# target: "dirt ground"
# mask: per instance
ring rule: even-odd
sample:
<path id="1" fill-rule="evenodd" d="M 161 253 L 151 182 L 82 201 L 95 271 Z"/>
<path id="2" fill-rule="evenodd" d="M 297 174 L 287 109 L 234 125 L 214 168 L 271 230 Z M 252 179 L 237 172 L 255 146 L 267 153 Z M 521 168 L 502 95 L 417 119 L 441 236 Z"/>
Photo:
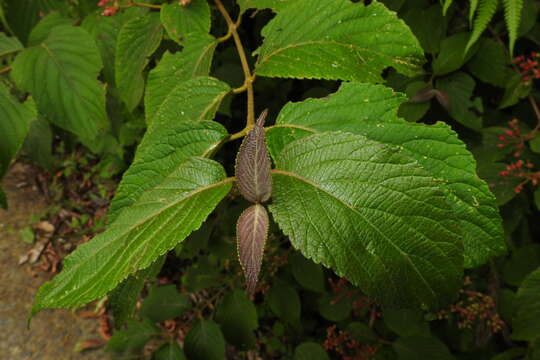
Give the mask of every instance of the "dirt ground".
<path id="1" fill-rule="evenodd" d="M 33 246 L 22 242 L 19 231 L 32 223 L 32 214 L 43 212 L 47 205 L 40 193 L 28 176 L 24 164 L 15 164 L 3 180 L 3 188 L 8 195 L 9 211 L 0 210 L 0 354 L 0 358 L 8 360 L 82 360 L 109 359 L 102 349 L 88 351 L 80 353 L 74 351 L 76 345 L 82 341 L 100 340 L 97 330 L 98 324 L 97 319 L 84 319 L 77 317 L 71 312 L 63 310 L 43 311 L 33 318 L 30 329 L 26 327 L 26 320 L 36 291 L 41 284 L 49 279 L 51 275 L 41 272 L 31 273 L 29 264 L 18 265 L 19 258 L 28 252 Z"/>

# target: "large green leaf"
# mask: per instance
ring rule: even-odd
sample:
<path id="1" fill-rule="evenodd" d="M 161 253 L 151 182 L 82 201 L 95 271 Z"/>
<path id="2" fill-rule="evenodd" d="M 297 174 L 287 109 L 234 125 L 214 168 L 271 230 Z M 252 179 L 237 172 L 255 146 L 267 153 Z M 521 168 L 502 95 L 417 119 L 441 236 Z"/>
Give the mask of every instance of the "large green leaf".
<path id="1" fill-rule="evenodd" d="M 443 360 L 454 360 L 455 358 L 450 352 L 445 344 L 441 342 L 438 338 L 431 336 L 413 336 L 409 337 L 404 337 L 400 338 L 395 342 L 393 343 L 393 347 L 398 356 L 398 360 L 415 360 L 420 359 Z"/>
<path id="2" fill-rule="evenodd" d="M 55 124 L 78 135 L 82 140 L 91 141 L 97 134 L 99 128 L 105 126 L 106 122 L 104 87 L 97 79 L 102 66 L 99 52 L 91 36 L 81 28 L 65 26 L 54 27 L 50 32 L 46 40 L 38 45 L 24 50 L 16 57 L 11 75 L 17 84 L 22 90 L 30 92 L 36 100 L 39 111 Z"/>
<path id="3" fill-rule="evenodd" d="M 218 325 L 214 322 L 210 320 L 201 320 L 189 331 L 185 339 L 184 348 L 187 357 L 191 360 L 225 360 L 225 341 L 222 333 Z"/>
<path id="4" fill-rule="evenodd" d="M 486 262 L 490 257 L 502 254 L 505 250 L 505 243 L 496 201 L 485 182 L 476 175 L 476 164 L 473 157 L 449 127 L 442 123 L 429 126 L 404 122 L 396 117 L 396 109 L 403 97 L 382 86 L 356 83 L 344 83 L 336 93 L 324 99 L 313 99 L 298 103 L 289 103 L 281 110 L 275 125 L 266 134 L 271 154 L 275 158 L 284 145 L 296 139 L 314 133 L 326 131 L 339 130 L 359 134 L 376 141 L 396 146 L 406 155 L 413 158 L 435 178 L 442 179 L 440 185 L 448 194 L 447 199 L 463 230 L 465 266 L 472 267 Z"/>
<path id="5" fill-rule="evenodd" d="M 438 78 L 436 82 L 436 89 L 444 91 L 448 95 L 449 103 L 449 113 L 454 120 L 471 129 L 479 131 L 482 127 L 482 117 L 477 113 L 482 113 L 481 98 L 472 99 L 476 83 L 473 78 L 465 72 L 456 72 L 448 76 L 442 78 Z"/>
<path id="6" fill-rule="evenodd" d="M 328 132 L 308 136 L 288 144 L 275 160 L 273 202 L 270 208 L 275 220 L 294 246 L 306 256 L 334 270 L 338 275 L 346 278 L 385 305 L 436 307 L 451 301 L 460 286 L 463 260 L 461 241 L 453 214 L 439 188 L 441 181 L 434 179 L 413 160 L 400 154 L 398 150 L 350 133 Z"/>
<path id="7" fill-rule="evenodd" d="M 40 18 L 46 14 L 54 10 L 59 10 L 64 13 L 68 10 L 68 7 L 63 0 L 27 0 L 23 1 L 17 0 L 6 0 L 5 3 L 7 21 L 11 29 L 17 37 L 24 44 L 26 44 L 29 34 L 35 24 L 39 22 Z"/>
<path id="8" fill-rule="evenodd" d="M 232 178 L 226 178 L 225 171 L 219 163 L 205 158 L 193 157 L 177 164 L 170 164 L 176 168 L 159 183 L 146 190 L 133 205 L 125 209 L 105 231 L 66 257 L 63 271 L 52 280 L 43 285 L 39 290 L 32 310 L 33 314 L 45 308 L 76 307 L 103 296 L 117 285 L 130 274 L 147 267 L 159 257 L 183 240 L 193 231 L 197 229 L 208 215 L 231 188 Z"/>
<path id="9" fill-rule="evenodd" d="M 133 356 L 133 353 L 139 352 L 152 337 L 159 335 L 159 328 L 153 324 L 148 319 L 141 322 L 130 320 L 128 322 L 127 329 L 115 332 L 109 341 L 106 346 L 106 350 L 116 353 L 117 356 L 122 354 L 128 357 Z"/>
<path id="10" fill-rule="evenodd" d="M 225 337 L 228 342 L 243 350 L 253 347 L 256 341 L 255 335 L 253 331 L 258 327 L 257 311 L 253 302 L 249 300 L 243 290 L 235 290 L 226 294 L 216 310 L 216 321 L 220 324 Z"/>
<path id="11" fill-rule="evenodd" d="M 155 322 L 160 322 L 174 318 L 184 313 L 191 308 L 191 304 L 187 295 L 180 293 L 174 284 L 162 286 L 154 286 L 149 289 L 149 293 L 142 304 L 140 312 L 141 316 L 146 317 Z"/>
<path id="12" fill-rule="evenodd" d="M 421 66 L 424 61 L 423 52 L 418 42 L 404 22 L 380 3 L 373 1 L 369 6 L 344 0 L 297 0 L 286 6 L 261 32 L 265 38 L 262 45 L 256 52 L 258 56 L 255 72 L 259 75 L 274 77 L 312 78 L 355 80 L 371 82 L 382 82 L 381 71 L 389 66 L 395 67 L 398 71 L 410 76 L 416 75 L 422 72 Z"/>
<path id="13" fill-rule="evenodd" d="M 73 25 L 73 21 L 71 19 L 67 18 L 56 12 L 53 12 L 41 19 L 39 23 L 33 28 L 29 36 L 27 46 L 34 46 L 38 45 L 47 39 L 52 29 L 57 26 L 64 25 Z"/>
<path id="14" fill-rule="evenodd" d="M 152 117 L 147 115 L 147 123 L 150 131 L 160 127 L 166 126 L 187 120 L 194 121 L 212 120 L 222 100 L 229 93 L 230 88 L 227 84 L 212 77 L 195 77 L 195 78 L 177 83 L 159 102 L 155 108 L 155 112 Z M 155 101 L 149 99 L 148 101 Z"/>
<path id="15" fill-rule="evenodd" d="M 0 33 L 0 56 L 2 56 L 13 53 L 19 51 L 23 49 L 22 45 L 17 38 L 13 37 L 8 37 L 5 33 L 1 32 Z"/>
<path id="16" fill-rule="evenodd" d="M 519 289 L 515 300 L 516 312 L 512 322 L 513 327 L 512 338 L 516 340 L 524 340 L 531 341 L 540 338 L 540 268 L 538 268 L 527 277 Z"/>
<path id="17" fill-rule="evenodd" d="M 115 68 L 115 73 L 116 83 L 121 96 L 127 107 L 131 111 L 137 106 L 141 99 L 144 91 L 144 82 L 143 71 L 149 61 L 148 57 L 153 54 L 161 42 L 163 30 L 162 26 L 160 22 L 159 14 L 154 13 L 130 20 L 122 26 L 118 35 L 116 47 Z"/>
<path id="18" fill-rule="evenodd" d="M 212 59 L 217 43 L 213 37 L 209 35 L 191 35 L 188 40 L 182 51 L 173 54 L 166 52 L 161 59 L 158 64 L 149 74 L 145 97 L 145 110 L 148 121 L 151 122 L 160 107 L 174 89 L 182 83 L 192 78 L 199 76 L 205 76 L 209 74 Z"/>
<path id="19" fill-rule="evenodd" d="M 183 44 L 191 34 L 209 34 L 211 23 L 210 8 L 207 1 L 194 1 L 188 6 L 182 6 L 177 2 L 169 4 L 164 4 L 161 9 L 160 14 L 161 21 L 169 37 L 180 44 Z"/>
<path id="20" fill-rule="evenodd" d="M 208 156 L 227 135 L 227 131 L 218 123 L 209 121 L 195 122 L 184 121 L 167 127 L 161 127 L 150 133 L 146 134 L 138 148 L 132 164 L 124 174 L 110 207 L 108 215 L 108 222 L 112 223 L 119 215 L 121 211 L 135 203 L 144 192 L 160 183 L 175 170 L 176 165 L 193 156 Z"/>
<path id="21" fill-rule="evenodd" d="M 0 80 L 0 134 L 2 140 L 0 142 L 0 179 L 4 175 L 8 168 L 12 158 L 19 150 L 22 145 L 30 127 L 31 122 L 36 119 L 37 115 L 34 102 L 31 98 L 24 103 L 19 103 L 10 93 L 8 88 Z"/>
<path id="22" fill-rule="evenodd" d="M 467 65 L 470 72 L 476 77 L 482 81 L 498 87 L 505 88 L 513 72 L 510 66 L 511 64 L 507 55 L 504 45 L 497 41 L 489 38 L 483 38 L 479 43 L 479 49 Z"/>

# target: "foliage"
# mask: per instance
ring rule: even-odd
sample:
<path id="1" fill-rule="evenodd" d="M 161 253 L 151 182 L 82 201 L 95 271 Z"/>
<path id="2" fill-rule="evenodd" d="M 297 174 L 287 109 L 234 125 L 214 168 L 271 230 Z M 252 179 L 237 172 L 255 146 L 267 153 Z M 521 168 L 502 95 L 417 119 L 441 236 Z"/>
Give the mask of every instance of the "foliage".
<path id="1" fill-rule="evenodd" d="M 539 55 L 533 51 L 540 43 L 536 4 L 531 0 L 428 1 L 270 0 L 193 0 L 171 1 L 93 0 L 2 2 L 0 46 L 0 177 L 4 175 L 17 152 L 51 171 L 59 171 L 59 159 L 84 147 L 101 174 L 119 181 L 103 230 L 64 259 L 61 272 L 38 290 L 31 316 L 47 308 L 76 308 L 105 297 L 115 330 L 107 346 L 113 358 L 216 359 L 247 357 L 313 359 L 515 358 L 533 360 L 540 354 L 538 210 L 540 206 L 540 113 L 536 80 L 540 78 Z M 0 203 L 7 202 L 0 189 Z"/>

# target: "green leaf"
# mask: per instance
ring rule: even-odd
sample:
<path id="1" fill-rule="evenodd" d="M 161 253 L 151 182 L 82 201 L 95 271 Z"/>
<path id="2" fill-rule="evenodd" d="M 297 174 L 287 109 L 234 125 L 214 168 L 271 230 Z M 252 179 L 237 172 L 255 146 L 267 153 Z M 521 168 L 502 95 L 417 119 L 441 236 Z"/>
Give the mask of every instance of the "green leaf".
<path id="1" fill-rule="evenodd" d="M 518 36 L 518 32 L 520 24 L 522 8 L 523 8 L 523 0 L 503 0 L 504 10 L 504 15 L 509 38 L 509 51 L 511 58 L 513 54 L 514 46 L 515 42 Z"/>
<path id="2" fill-rule="evenodd" d="M 4 56 L 10 54 L 23 50 L 23 47 L 19 40 L 15 37 L 8 37 L 5 33 L 1 32 L 0 33 L 0 56 Z"/>
<path id="3" fill-rule="evenodd" d="M 38 165 L 49 171 L 53 171 L 53 157 L 52 153 L 53 135 L 50 125 L 46 120 L 38 116 L 36 120 L 31 122 L 29 131 L 23 145 L 23 151 Z"/>
<path id="4" fill-rule="evenodd" d="M 226 340 L 237 347 L 241 350 L 245 350 L 253 347 L 256 343 L 256 339 L 253 331 L 258 327 L 257 311 L 253 303 L 248 299 L 243 291 L 239 290 L 235 290 L 225 295 L 221 302 L 216 309 L 216 321 L 220 324 Z"/>
<path id="5" fill-rule="evenodd" d="M 534 198 L 535 204 L 537 209 L 540 210 L 540 188 L 537 188 L 534 193 Z"/>
<path id="6" fill-rule="evenodd" d="M 540 267 L 540 244 L 533 243 L 522 246 L 513 253 L 511 258 L 504 264 L 502 275 L 503 280 L 509 285 L 516 286 L 520 286 L 525 278 L 529 274 L 538 267 Z"/>
<path id="7" fill-rule="evenodd" d="M 36 23 L 45 15 L 54 10 L 61 10 L 65 13 L 68 8 L 63 0 L 27 0 L 23 1 L 17 0 L 6 0 L 5 3 L 7 21 L 11 29 L 19 40 L 24 44 L 26 44 L 30 32 Z"/>
<path id="8" fill-rule="evenodd" d="M 321 293 L 325 291 L 325 284 L 324 286 L 325 279 L 323 270 L 321 266 L 306 258 L 298 252 L 293 252 L 289 257 L 289 263 L 290 263 L 293 275 L 297 282 L 304 288 L 311 291 Z"/>
<path id="9" fill-rule="evenodd" d="M 222 333 L 218 325 L 214 322 L 210 320 L 201 320 L 189 331 L 185 339 L 184 350 L 189 360 L 225 360 L 225 341 Z"/>
<path id="10" fill-rule="evenodd" d="M 461 124 L 471 129 L 479 131 L 482 127 L 482 117 L 477 113 L 482 112 L 472 98 L 475 85 L 474 79 L 469 75 L 463 72 L 457 72 L 446 77 L 437 79 L 436 84 L 436 88 L 446 92 L 450 101 L 449 112 L 452 118 Z"/>
<path id="11" fill-rule="evenodd" d="M 482 81 L 498 87 L 504 88 L 513 72 L 510 67 L 510 63 L 504 47 L 501 43 L 489 38 L 483 38 L 479 43 L 479 49 L 467 65 L 468 70 L 476 77 Z"/>
<path id="12" fill-rule="evenodd" d="M 472 27 L 473 25 L 474 16 L 478 7 L 479 0 L 469 0 L 469 13 L 468 17 L 469 23 L 469 27 Z"/>
<path id="13" fill-rule="evenodd" d="M 232 178 L 226 178 L 225 172 L 221 165 L 211 160 L 197 157 L 193 157 L 176 164 L 172 163 L 174 170 L 159 183 L 148 189 L 130 207 L 126 208 L 106 230 L 91 241 L 82 245 L 75 251 L 65 258 L 63 271 L 52 280 L 41 287 L 36 297 L 32 312 L 34 314 L 45 308 L 76 307 L 103 296 L 117 285 L 130 274 L 147 267 L 157 258 L 173 248 L 193 231 L 197 229 L 217 204 L 230 191 Z"/>
<path id="14" fill-rule="evenodd" d="M 401 73 L 411 76 L 422 73 L 421 65 L 424 61 L 422 49 L 407 26 L 382 4 L 374 1 L 368 6 L 343 0 L 336 1 L 318 0 L 299 0 L 293 2 L 281 11 L 262 29 L 262 34 L 265 38 L 260 48 L 255 52 L 258 56 L 255 73 L 259 76 L 354 80 L 370 82 L 382 82 L 381 71 L 389 66 L 393 66 Z"/>
<path id="15" fill-rule="evenodd" d="M 345 320 L 349 317 L 352 310 L 352 299 L 345 297 L 336 301 L 336 295 L 327 293 L 329 294 L 325 294 L 318 299 L 318 306 L 319 312 L 322 317 L 332 322 L 340 322 Z"/>
<path id="16" fill-rule="evenodd" d="M 162 346 L 156 351 L 153 354 L 152 360 L 187 360 L 182 349 L 175 343 L 169 343 L 171 344 L 166 344 Z"/>
<path id="17" fill-rule="evenodd" d="M 21 90 L 28 91 L 34 96 L 40 113 L 46 116 L 49 121 L 79 136 L 82 140 L 90 141 L 97 135 L 99 127 L 104 127 L 107 122 L 105 110 L 105 90 L 103 85 L 96 79 L 102 67 L 99 51 L 90 35 L 81 28 L 68 26 L 58 26 L 53 28 L 45 41 L 37 46 L 25 49 L 15 59 L 11 75 Z"/>
<path id="18" fill-rule="evenodd" d="M 125 354 L 134 353 L 140 351 L 151 338 L 158 335 L 160 329 L 147 320 L 141 322 L 129 320 L 126 330 L 116 331 L 106 345 L 106 350 L 119 354 Z"/>
<path id="19" fill-rule="evenodd" d="M 466 45 L 465 54 L 477 40 L 486 28 L 496 11 L 499 0 L 479 0 L 479 3 L 471 35 L 469 40 Z"/>
<path id="20" fill-rule="evenodd" d="M 304 342 L 297 346 L 294 351 L 294 360 L 328 360 L 330 359 L 327 353 L 322 346 L 316 343 L 310 342 Z"/>
<path id="21" fill-rule="evenodd" d="M 165 256 L 162 256 L 155 261 L 152 265 L 145 269 L 140 270 L 127 278 L 111 292 L 108 296 L 109 305 L 112 311 L 115 327 L 118 328 L 122 327 L 128 319 L 132 318 L 135 311 L 135 307 L 139 297 L 140 293 L 144 287 L 144 284 L 147 279 L 157 276 L 163 265 L 165 260 Z"/>
<path id="22" fill-rule="evenodd" d="M 179 293 L 175 285 L 166 285 L 164 286 L 154 286 L 150 288 L 148 296 L 145 298 L 140 311 L 141 316 L 147 317 L 154 322 L 160 322 L 174 318 L 184 313 L 192 307 L 187 296 Z"/>
<path id="23" fill-rule="evenodd" d="M 517 340 L 533 341 L 540 338 L 540 268 L 538 268 L 528 275 L 519 289 L 515 300 L 516 312 L 512 322 L 513 328 L 512 339 Z"/>
<path id="24" fill-rule="evenodd" d="M 442 11 L 444 16 L 446 16 L 448 10 L 451 5 L 452 5 L 453 1 L 454 0 L 441 0 L 441 2 L 443 6 Z"/>
<path id="25" fill-rule="evenodd" d="M 324 99 L 312 99 L 299 103 L 288 103 L 281 111 L 274 126 L 267 131 L 267 140 L 271 154 L 275 160 L 285 144 L 313 133 L 335 130 L 345 131 L 362 135 L 370 139 L 397 147 L 407 156 L 412 157 L 435 178 L 444 180 L 440 184 L 449 194 L 447 198 L 451 205 L 454 216 L 458 216 L 460 225 L 464 229 L 463 234 L 465 265 L 470 268 L 485 263 L 490 257 L 504 253 L 505 245 L 500 217 L 495 199 L 486 184 L 476 174 L 476 162 L 464 145 L 447 125 L 440 123 L 430 126 L 408 123 L 396 118 L 396 107 L 405 99 L 399 94 L 393 93 L 390 89 L 376 85 L 352 83 L 344 83 L 337 92 Z"/>
<path id="26" fill-rule="evenodd" d="M 441 42 L 439 53 L 432 63 L 433 73 L 438 76 L 452 72 L 458 69 L 470 59 L 478 50 L 478 45 L 469 50 L 470 51 L 465 52 L 466 45 L 469 38 L 469 33 L 463 32 L 449 36 Z"/>
<path id="27" fill-rule="evenodd" d="M 283 321 L 291 323 L 295 323 L 300 319 L 301 303 L 297 291 L 291 286 L 285 282 L 278 279 L 273 284 L 266 294 L 266 301 L 273 313 Z"/>
<path id="28" fill-rule="evenodd" d="M 129 21 L 122 26 L 118 35 L 116 47 L 115 70 L 116 84 L 119 90 L 119 92 L 129 111 L 132 111 L 139 103 L 142 97 L 144 89 L 144 80 L 143 71 L 149 61 L 148 57 L 152 55 L 161 42 L 163 30 L 158 14 L 153 13 Z"/>
<path id="29" fill-rule="evenodd" d="M 38 45 L 46 40 L 53 28 L 57 26 L 65 25 L 69 26 L 73 24 L 72 20 L 69 19 L 56 12 L 53 12 L 41 19 L 37 25 L 33 28 L 29 36 L 28 41 L 28 46 L 34 46 Z"/>
<path id="30" fill-rule="evenodd" d="M 22 145 L 33 120 L 35 120 L 37 115 L 34 102 L 31 98 L 24 103 L 20 103 L 17 99 L 10 94 L 10 90 L 0 80 L 0 133 L 2 137 L 2 141 L 0 141 L 0 179 L 6 172 L 12 159 L 17 153 Z"/>
<path id="31" fill-rule="evenodd" d="M 273 202 L 270 208 L 275 220 L 294 246 L 306 256 L 330 268 L 359 287 L 368 295 L 387 305 L 436 307 L 449 301 L 459 288 L 463 261 L 461 240 L 457 233 L 454 216 L 444 200 L 444 195 L 439 189 L 439 184 L 413 160 L 388 147 L 359 135 L 334 132 L 316 134 L 297 140 L 285 147 L 275 161 Z"/>
<path id="32" fill-rule="evenodd" d="M 150 131 L 163 126 L 169 126 L 172 124 L 188 120 L 195 121 L 212 120 L 222 100 L 230 92 L 230 87 L 225 83 L 211 77 L 198 77 L 176 84 L 157 105 L 153 116 L 147 116 L 147 123 Z"/>
<path id="33" fill-rule="evenodd" d="M 429 326 L 427 322 L 424 318 L 424 315 L 422 311 L 417 309 L 390 309 L 384 309 L 384 316 L 383 318 L 386 325 L 394 332 L 400 336 L 404 337 L 413 336 L 429 336 Z"/>
<path id="34" fill-rule="evenodd" d="M 416 122 L 422 118 L 429 110 L 431 106 L 431 101 L 421 102 L 413 102 L 409 101 L 403 103 L 399 106 L 398 115 L 404 119 L 409 122 Z M 405 92 L 410 99 L 414 99 L 417 93 L 429 86 L 429 84 L 425 82 L 421 81 L 415 81 L 408 84 L 405 90 Z"/>
<path id="35" fill-rule="evenodd" d="M 522 347 L 518 347 L 514 348 L 511 348 L 499 354 L 498 354 L 491 358 L 491 360 L 514 360 L 523 359 L 523 356 L 527 353 L 527 349 Z"/>
<path id="36" fill-rule="evenodd" d="M 7 209 L 8 207 L 7 201 L 7 197 L 5 193 L 0 186 L 0 208 Z"/>
<path id="37" fill-rule="evenodd" d="M 168 96 L 173 93 L 176 87 L 181 86 L 186 81 L 195 77 L 208 75 L 210 70 L 213 54 L 216 47 L 217 43 L 213 37 L 209 35 L 192 35 L 186 43 L 182 51 L 173 54 L 166 52 L 161 59 L 158 64 L 149 74 L 145 97 L 145 111 L 148 123 L 150 124 L 155 116 L 160 107 L 166 101 Z"/>
<path id="38" fill-rule="evenodd" d="M 399 338 L 393 345 L 394 350 L 398 355 L 398 360 L 416 360 L 420 359 L 443 360 L 454 360 L 455 358 L 451 354 L 445 344 L 435 337 L 426 337 L 417 336 L 411 337 Z"/>
<path id="39" fill-rule="evenodd" d="M 498 108 L 501 109 L 514 105 L 521 99 L 527 97 L 531 91 L 532 87 L 532 82 L 523 82 L 521 74 L 515 73 L 508 81 L 506 85 L 505 92 L 501 101 Z"/>
<path id="40" fill-rule="evenodd" d="M 116 192 L 108 213 L 108 222 L 112 224 L 124 209 L 131 207 L 146 191 L 156 186 L 173 172 L 178 164 L 180 164 L 193 156 L 208 156 L 227 135 L 226 128 L 215 122 L 203 121 L 198 123 L 192 122 L 182 122 L 166 127 L 160 127 L 144 136 L 138 148 L 130 168 L 125 172 Z"/>
<path id="41" fill-rule="evenodd" d="M 182 45 L 191 34 L 209 34 L 211 23 L 210 8 L 207 1 L 194 1 L 187 6 L 182 6 L 177 2 L 169 4 L 164 4 L 161 9 L 160 14 L 161 22 L 170 38 Z"/>
<path id="42" fill-rule="evenodd" d="M 446 22 L 440 5 L 436 4 L 426 9 L 412 9 L 403 14 L 403 18 L 414 34 L 420 43 L 425 52 L 432 53 L 438 53 L 440 44 L 444 37 L 446 32 Z"/>

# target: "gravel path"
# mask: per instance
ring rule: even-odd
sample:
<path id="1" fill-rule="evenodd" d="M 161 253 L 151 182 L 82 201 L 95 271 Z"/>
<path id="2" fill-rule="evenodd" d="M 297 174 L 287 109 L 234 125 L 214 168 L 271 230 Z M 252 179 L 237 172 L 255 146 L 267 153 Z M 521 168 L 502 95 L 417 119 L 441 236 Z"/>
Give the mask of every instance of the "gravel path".
<path id="1" fill-rule="evenodd" d="M 39 285 L 48 280 L 49 275 L 39 272 L 33 276 L 29 272 L 29 265 L 18 265 L 18 259 L 32 247 L 20 240 L 19 230 L 30 224 L 32 214 L 38 214 L 44 210 L 46 205 L 38 191 L 30 186 L 21 186 L 26 182 L 24 178 L 25 170 L 24 165 L 16 164 L 3 181 L 10 207 L 9 211 L 0 210 L 0 327 L 1 331 L 0 342 L 0 358 L 8 360 L 82 360 L 107 359 L 108 357 L 102 349 L 78 353 L 73 350 L 78 342 L 90 340 L 100 340 L 97 331 L 98 322 L 94 319 L 80 319 L 70 312 L 65 310 L 43 311 L 33 318 L 30 330 L 26 326 L 26 319 L 32 303 L 34 295 Z"/>

